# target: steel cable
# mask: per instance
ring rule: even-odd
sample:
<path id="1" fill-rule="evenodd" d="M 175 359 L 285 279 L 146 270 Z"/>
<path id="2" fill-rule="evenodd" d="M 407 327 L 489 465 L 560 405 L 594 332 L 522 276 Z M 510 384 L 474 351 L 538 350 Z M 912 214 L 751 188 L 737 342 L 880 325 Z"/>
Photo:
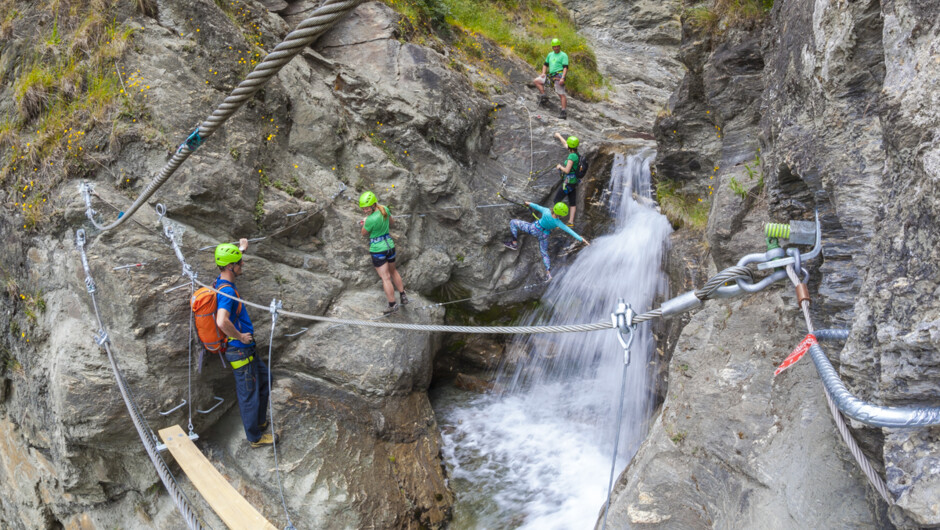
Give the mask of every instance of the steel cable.
<path id="1" fill-rule="evenodd" d="M 829 409 L 837 429 L 846 445 L 862 471 L 874 488 L 888 505 L 893 505 L 895 501 L 888 491 L 885 482 L 873 467 L 867 457 L 863 452 L 846 424 L 844 416 L 836 405 L 829 390 L 828 386 L 824 384 L 823 386 Z M 810 300 L 802 300 L 801 308 L 806 321 L 808 333 L 813 335 L 814 329 L 809 310 Z M 787 265 L 787 273 L 794 285 L 800 284 L 800 280 L 792 265 Z M 820 348 L 817 344 L 815 348 Z"/>
<path id="2" fill-rule="evenodd" d="M 279 311 L 281 304 L 278 300 L 272 300 L 269 310 L 272 316 L 271 333 L 269 337 L 268 366 L 268 377 L 269 409 L 273 450 L 275 462 L 276 476 L 281 501 L 288 524 L 284 530 L 295 530 L 286 503 L 280 474 L 277 447 L 277 436 L 275 426 L 274 405 L 273 401 L 270 397 L 272 386 L 272 355 L 274 335 Z"/>
<path id="3" fill-rule="evenodd" d="M 188 157 L 286 64 L 332 25 L 365 0 L 328 0 L 310 16 L 303 21 L 277 45 L 231 93 L 179 148 L 155 179 L 151 181 L 126 212 L 111 224 L 103 225 L 94 220 L 92 212 L 87 212 L 90 220 L 100 231 L 107 231 L 117 227 L 132 216 L 176 171 Z"/>
<path id="4" fill-rule="evenodd" d="M 76 235 L 76 245 L 81 255 L 85 276 L 85 284 L 91 298 L 99 328 L 97 341 L 106 351 L 112 371 L 129 414 L 141 441 L 157 473 L 174 503 L 190 529 L 201 529 L 205 528 L 192 507 L 188 499 L 156 448 L 155 436 L 141 413 L 137 404 L 122 374 L 111 349 L 108 337 L 100 317 L 95 294 L 96 289 L 88 264 L 85 248 L 85 235 L 84 230 L 77 230 Z"/>

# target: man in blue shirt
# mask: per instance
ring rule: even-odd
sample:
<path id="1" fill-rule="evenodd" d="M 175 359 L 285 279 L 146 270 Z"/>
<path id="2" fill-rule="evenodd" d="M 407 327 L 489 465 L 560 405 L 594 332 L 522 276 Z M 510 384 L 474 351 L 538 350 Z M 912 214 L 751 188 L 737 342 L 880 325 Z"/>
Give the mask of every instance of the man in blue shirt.
<path id="1" fill-rule="evenodd" d="M 556 228 L 560 228 L 576 239 L 590 245 L 588 241 L 558 219 L 568 214 L 568 206 L 561 202 L 555 204 L 552 210 L 530 202 L 525 202 L 526 206 L 541 213 L 541 218 L 533 223 L 515 219 L 510 221 L 510 229 L 512 233 L 512 241 L 503 244 L 512 250 L 518 250 L 518 231 L 520 230 L 536 237 L 539 242 L 539 247 L 548 280 L 552 278 L 550 271 L 550 259 L 548 253 L 548 241 L 550 232 Z"/>
<path id="2" fill-rule="evenodd" d="M 253 448 L 272 444 L 276 441 L 275 434 L 263 432 L 268 427 L 267 412 L 269 399 L 268 368 L 262 360 L 255 352 L 255 342 L 253 336 L 253 326 L 246 309 L 240 302 L 229 297 L 239 297 L 234 284 L 235 277 L 241 275 L 243 268 L 242 253 L 246 250 L 248 243 L 247 239 L 242 238 L 237 246 L 228 243 L 217 245 L 215 252 L 215 261 L 220 270 L 220 274 L 214 285 L 215 289 L 224 294 L 217 294 L 216 324 L 228 338 L 225 360 L 232 367 L 236 383 L 236 391 L 241 417 L 247 438 Z"/>

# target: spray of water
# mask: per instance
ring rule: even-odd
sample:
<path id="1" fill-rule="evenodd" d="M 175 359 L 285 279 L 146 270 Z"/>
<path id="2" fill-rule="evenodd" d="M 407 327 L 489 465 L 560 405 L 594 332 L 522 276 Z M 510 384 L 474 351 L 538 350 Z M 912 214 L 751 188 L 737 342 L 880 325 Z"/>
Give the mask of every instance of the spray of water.
<path id="1" fill-rule="evenodd" d="M 445 455 L 458 499 L 452 528 L 592 528 L 607 496 L 607 480 L 614 443 L 623 354 L 614 331 L 606 332 L 519 337 L 510 349 L 509 358 L 514 359 L 497 377 L 507 391 L 498 395 L 479 395 L 460 404 L 454 396 L 440 398 L 436 404 L 443 430 Z M 624 298 L 638 313 L 648 310 L 657 295 L 666 293 L 667 285 L 661 266 L 671 228 L 667 220 L 652 208 L 649 165 L 652 153 L 641 153 L 632 156 L 616 155 L 607 194 L 614 225 L 610 234 L 598 238 L 551 282 L 540 307 L 527 320 L 560 324 L 595 321 L 609 317 L 619 298 Z M 618 473 L 627 465 L 646 433 L 651 407 L 654 342 L 647 326 L 640 326 L 632 349 L 633 359 L 628 373 L 617 469 Z"/>

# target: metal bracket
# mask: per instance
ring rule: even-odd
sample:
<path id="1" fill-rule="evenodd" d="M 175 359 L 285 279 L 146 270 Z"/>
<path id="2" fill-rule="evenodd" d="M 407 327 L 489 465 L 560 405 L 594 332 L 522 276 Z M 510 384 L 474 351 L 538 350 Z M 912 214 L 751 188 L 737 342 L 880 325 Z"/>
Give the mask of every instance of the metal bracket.
<path id="1" fill-rule="evenodd" d="M 169 410 L 164 412 L 162 411 L 158 411 L 160 415 L 165 416 L 166 416 L 178 410 L 187 404 L 187 402 L 184 398 L 181 403 L 177 406 Z"/>
<path id="2" fill-rule="evenodd" d="M 166 214 L 166 206 L 161 203 L 159 203 L 155 205 L 155 209 L 158 216 L 158 223 L 162 222 L 162 220 Z"/>
<path id="3" fill-rule="evenodd" d="M 812 250 L 808 253 L 804 254 L 800 254 L 797 248 L 788 248 L 786 252 L 790 257 L 757 264 L 758 270 L 764 270 L 774 268 L 782 267 L 793 264 L 798 271 L 801 267 L 800 260 L 809 260 L 815 258 L 821 251 L 821 225 L 819 221 L 818 209 L 815 213 L 815 223 L 816 227 L 815 244 Z"/>
<path id="4" fill-rule="evenodd" d="M 613 327 L 618 330 L 618 338 L 624 350 L 624 364 L 628 366 L 631 360 L 630 355 L 630 347 L 634 339 L 636 324 L 632 323 L 636 314 L 630 305 L 625 303 L 622 298 L 618 300 L 617 309 L 611 316 Z M 625 340 L 624 333 L 629 334 Z"/>
<path id="5" fill-rule="evenodd" d="M 167 447 L 164 443 L 156 443 L 156 448 L 158 452 L 163 452 L 167 450 Z M 193 432 L 189 432 L 188 437 L 191 441 L 195 441 L 199 439 L 199 436 Z"/>
<path id="6" fill-rule="evenodd" d="M 224 399 L 220 397 L 214 395 L 214 399 L 218 402 L 215 405 L 210 408 L 206 410 L 202 410 L 197 408 L 197 412 L 203 414 L 207 414 L 213 411 L 214 410 L 224 402 Z"/>
<path id="7" fill-rule="evenodd" d="M 300 335 L 306 332 L 309 329 L 306 327 L 301 327 L 300 331 L 290 334 L 283 335 L 286 337 L 292 337 Z"/>

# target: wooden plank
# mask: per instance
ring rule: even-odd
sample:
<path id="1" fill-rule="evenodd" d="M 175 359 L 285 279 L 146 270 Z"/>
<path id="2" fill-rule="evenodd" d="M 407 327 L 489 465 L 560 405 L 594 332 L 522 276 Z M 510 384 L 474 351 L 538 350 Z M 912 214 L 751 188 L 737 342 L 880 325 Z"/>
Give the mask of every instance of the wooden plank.
<path id="1" fill-rule="evenodd" d="M 178 424 L 159 431 L 159 435 L 188 478 L 224 523 L 232 530 L 254 530 L 258 529 L 277 530 L 250 504 L 235 489 L 208 460 L 193 443 Z"/>

